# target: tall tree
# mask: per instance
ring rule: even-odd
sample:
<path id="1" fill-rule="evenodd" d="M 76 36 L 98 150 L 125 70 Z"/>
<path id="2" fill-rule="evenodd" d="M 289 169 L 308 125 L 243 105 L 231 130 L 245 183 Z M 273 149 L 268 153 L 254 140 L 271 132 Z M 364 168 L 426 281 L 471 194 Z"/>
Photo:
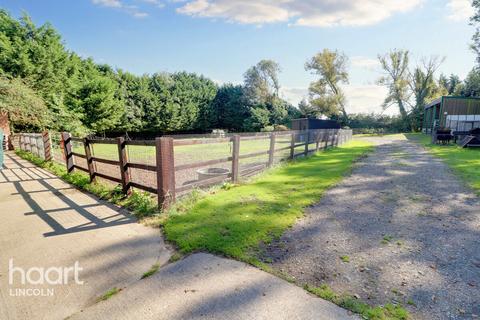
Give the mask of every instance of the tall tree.
<path id="1" fill-rule="evenodd" d="M 409 51 L 395 49 L 384 55 L 379 55 L 378 58 L 384 72 L 384 76 L 379 79 L 378 83 L 387 87 L 388 89 L 388 94 L 383 103 L 383 109 L 385 110 L 394 105 L 398 106 L 401 117 L 406 121 L 408 116 L 407 109 L 410 97 L 409 86 Z"/>
<path id="2" fill-rule="evenodd" d="M 346 103 L 346 99 L 340 85 L 348 83 L 348 78 L 347 65 L 348 59 L 345 54 L 335 51 L 325 49 L 313 57 L 305 64 L 305 69 L 315 75 L 320 76 L 318 80 L 311 83 L 309 88 L 310 100 L 311 106 L 318 110 L 318 113 L 326 115 L 330 117 L 341 114 L 345 122 L 349 118 L 345 107 Z"/>
<path id="3" fill-rule="evenodd" d="M 244 83 L 246 96 L 250 100 L 252 104 L 265 104 L 270 102 L 274 97 L 278 97 L 278 93 L 280 88 L 278 77 L 278 74 L 281 70 L 279 64 L 272 60 L 262 60 L 246 71 L 244 75 Z"/>
<path id="4" fill-rule="evenodd" d="M 29 87 L 20 79 L 17 78 L 9 79 L 0 75 L 0 114 L 7 114 L 10 122 L 15 126 L 20 127 L 40 130 L 46 128 L 50 121 L 47 108 L 42 98 L 37 95 L 34 90 Z"/>
<path id="5" fill-rule="evenodd" d="M 248 118 L 250 114 L 248 103 L 243 87 L 239 85 L 225 84 L 220 87 L 214 100 L 212 103 L 213 116 L 212 125 L 213 128 L 220 128 L 239 132 L 243 130 L 243 121 Z"/>
<path id="6" fill-rule="evenodd" d="M 440 58 L 436 56 L 428 58 L 422 58 L 421 65 L 416 67 L 410 77 L 409 85 L 414 95 L 415 101 L 414 108 L 422 108 L 426 103 L 428 99 L 432 99 L 442 95 L 448 94 L 448 89 L 444 87 L 444 90 L 439 90 L 434 77 L 435 73 L 443 62 L 445 58 Z M 445 81 L 440 77 L 439 83 Z M 449 86 L 447 81 L 447 87 Z"/>
<path id="7" fill-rule="evenodd" d="M 472 0 L 472 6 L 474 10 L 474 14 L 470 19 L 470 24 L 474 26 L 475 28 L 475 32 L 473 36 L 472 37 L 473 42 L 471 45 L 472 50 L 477 54 L 477 63 L 479 63 L 480 65 L 480 0 Z"/>
<path id="8" fill-rule="evenodd" d="M 321 115 L 318 110 L 310 105 L 306 99 L 302 99 L 298 105 L 298 109 L 302 116 L 309 118 L 315 118 Z"/>
<path id="9" fill-rule="evenodd" d="M 468 97 L 472 97 L 479 96 L 480 94 L 480 70 L 477 68 L 475 68 L 470 71 L 465 80 L 464 83 L 461 93 L 464 96 Z"/>

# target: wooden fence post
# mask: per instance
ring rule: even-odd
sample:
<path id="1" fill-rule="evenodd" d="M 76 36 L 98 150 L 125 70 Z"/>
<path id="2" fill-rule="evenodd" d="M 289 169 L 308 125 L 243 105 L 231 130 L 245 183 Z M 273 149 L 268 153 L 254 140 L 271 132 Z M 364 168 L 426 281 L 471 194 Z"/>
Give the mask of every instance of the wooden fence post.
<path id="1" fill-rule="evenodd" d="M 83 142 L 84 146 L 86 159 L 88 171 L 89 172 L 90 182 L 92 182 L 96 179 L 95 176 L 95 169 L 92 157 L 92 154 L 89 140 L 88 138 L 84 138 Z"/>
<path id="2" fill-rule="evenodd" d="M 48 131 L 44 131 L 42 134 L 43 142 L 43 148 L 45 161 L 49 161 L 52 160 L 51 151 L 51 145 L 49 133 Z"/>
<path id="3" fill-rule="evenodd" d="M 270 145 L 269 154 L 268 167 L 272 167 L 274 163 L 275 145 L 276 141 L 276 137 L 275 133 L 271 133 L 270 138 Z"/>
<path id="4" fill-rule="evenodd" d="M 306 157 L 308 156 L 309 148 L 310 131 L 308 130 L 306 130 L 305 133 L 305 141 L 304 156 Z"/>
<path id="5" fill-rule="evenodd" d="M 173 138 L 163 137 L 159 138 L 156 138 L 156 154 L 157 176 L 157 186 L 158 204 L 159 208 L 165 210 L 175 201 L 175 182 L 174 157 Z"/>
<path id="6" fill-rule="evenodd" d="M 233 183 L 237 183 L 239 179 L 239 162 L 240 142 L 240 136 L 238 135 L 234 135 L 232 139 L 233 144 L 232 151 L 232 176 L 231 178 Z"/>
<path id="7" fill-rule="evenodd" d="M 64 151 L 66 164 L 66 168 L 68 173 L 72 172 L 74 168 L 73 158 L 72 149 L 71 137 L 70 133 L 66 132 L 62 132 L 62 140 L 64 147 Z"/>
<path id="8" fill-rule="evenodd" d="M 118 137 L 117 140 L 119 157 L 120 169 L 122 184 L 122 192 L 127 195 L 129 195 L 131 191 L 130 184 L 130 170 L 128 167 L 128 156 L 126 150 L 126 146 L 124 137 Z"/>
<path id="9" fill-rule="evenodd" d="M 319 151 L 320 139 L 321 132 L 322 132 L 320 128 L 318 131 L 317 129 L 315 141 L 316 142 L 316 146 L 315 151 L 317 152 Z"/>
<path id="10" fill-rule="evenodd" d="M 292 130 L 291 136 L 291 140 L 290 155 L 290 159 L 294 159 L 295 143 L 297 142 L 295 141 L 296 133 L 293 131 Z"/>

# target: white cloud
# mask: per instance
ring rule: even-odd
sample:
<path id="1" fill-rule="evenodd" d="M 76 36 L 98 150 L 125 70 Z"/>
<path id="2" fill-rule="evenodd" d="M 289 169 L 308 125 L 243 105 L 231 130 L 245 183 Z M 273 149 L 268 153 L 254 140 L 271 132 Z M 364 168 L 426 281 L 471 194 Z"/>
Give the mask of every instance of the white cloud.
<path id="1" fill-rule="evenodd" d="M 288 22 L 294 25 L 327 27 L 336 26 L 362 26 L 375 24 L 384 20 L 397 13 L 406 12 L 420 5 L 424 0 L 389 0 L 364 0 L 360 1 L 344 0 L 257 0 L 246 1 L 242 0 L 190 0 L 178 8 L 176 12 L 196 17 L 221 18 L 228 21 L 246 24 L 260 24 L 282 22 Z"/>
<path id="2" fill-rule="evenodd" d="M 119 0 L 92 0 L 93 4 L 105 7 L 118 9 L 127 13 L 136 18 L 144 18 L 148 16 L 148 13 L 145 12 L 140 10 L 137 5 L 129 5 L 124 3 Z M 147 0 L 148 2 L 153 3 L 152 1 L 157 1 L 153 0 Z"/>
<path id="3" fill-rule="evenodd" d="M 449 0 L 448 4 L 447 2 L 447 7 L 449 11 L 449 13 L 447 16 L 448 19 L 454 21 L 468 21 L 470 17 L 474 14 L 474 10 L 471 3 L 471 0 Z"/>
<path id="4" fill-rule="evenodd" d="M 224 18 L 227 20 L 247 24 L 260 24 L 287 21 L 289 18 L 289 12 L 287 8 L 283 8 L 280 4 L 286 1 L 252 1 L 232 0 L 234 1 L 224 0 L 211 1 L 205 0 L 195 0 L 187 3 L 183 6 L 177 9 L 177 12 L 188 15 L 201 17 L 218 18 Z"/>
<path id="5" fill-rule="evenodd" d="M 365 57 L 359 56 L 355 56 L 350 58 L 353 67 L 355 67 L 370 70 L 376 70 L 380 65 L 378 59 L 376 59 Z"/>
<path id="6" fill-rule="evenodd" d="M 383 111 L 381 106 L 388 92 L 388 88 L 378 85 L 367 84 L 365 85 L 347 85 L 343 87 L 345 94 L 347 98 L 347 113 L 369 113 L 371 112 L 380 113 Z M 397 110 L 393 107 L 387 110 L 383 113 L 388 114 L 398 114 Z"/>
<path id="7" fill-rule="evenodd" d="M 299 102 L 308 97 L 308 88 L 298 87 L 281 87 L 280 90 L 280 95 L 281 97 L 295 106 L 298 105 Z"/>
<path id="8" fill-rule="evenodd" d="M 386 87 L 375 85 L 368 84 L 364 85 L 346 85 L 342 87 L 347 99 L 347 113 L 370 113 L 372 112 L 379 113 L 383 111 L 381 106 L 388 92 Z M 282 87 L 280 91 L 281 97 L 296 106 L 303 99 L 308 97 L 308 88 L 302 87 Z M 399 112 L 392 106 L 391 109 L 386 110 L 384 114 L 396 114 Z"/>
<path id="9" fill-rule="evenodd" d="M 117 8 L 121 8 L 123 5 L 120 1 L 116 0 L 92 0 L 93 3 L 99 5 L 107 7 Z"/>

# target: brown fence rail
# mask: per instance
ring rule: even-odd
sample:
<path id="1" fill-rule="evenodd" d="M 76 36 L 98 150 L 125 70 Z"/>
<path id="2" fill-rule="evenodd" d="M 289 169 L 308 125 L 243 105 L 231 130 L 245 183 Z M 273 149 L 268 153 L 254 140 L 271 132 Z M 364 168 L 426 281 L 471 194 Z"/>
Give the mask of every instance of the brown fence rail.
<path id="1" fill-rule="evenodd" d="M 261 133 L 223 137 L 198 137 L 175 139 L 171 136 L 157 138 L 153 140 L 141 140 L 127 141 L 122 137 L 115 139 L 95 139 L 71 137 L 70 133 L 52 134 L 51 137 L 59 137 L 53 141 L 47 131 L 41 134 L 19 134 L 15 136 L 18 148 L 31 152 L 45 159 L 63 162 L 66 166 L 68 172 L 79 170 L 88 173 L 92 182 L 99 178 L 121 184 L 123 193 L 128 194 L 133 187 L 157 194 L 159 207 L 165 208 L 175 201 L 177 194 L 183 194 L 195 188 L 200 188 L 228 181 L 236 183 L 243 177 L 249 177 L 273 166 L 275 162 L 307 156 L 312 153 L 328 147 L 341 145 L 352 138 L 352 130 L 326 129 L 303 131 L 290 131 L 270 133 Z M 216 156 L 214 149 L 224 145 L 224 155 Z M 51 150 L 52 142 L 54 150 L 61 150 L 61 156 L 57 155 L 52 158 Z M 180 156 L 188 153 L 187 161 Z M 145 158 L 138 157 L 143 153 Z M 136 176 L 141 177 L 139 182 Z M 127 149 L 132 148 L 132 153 Z"/>

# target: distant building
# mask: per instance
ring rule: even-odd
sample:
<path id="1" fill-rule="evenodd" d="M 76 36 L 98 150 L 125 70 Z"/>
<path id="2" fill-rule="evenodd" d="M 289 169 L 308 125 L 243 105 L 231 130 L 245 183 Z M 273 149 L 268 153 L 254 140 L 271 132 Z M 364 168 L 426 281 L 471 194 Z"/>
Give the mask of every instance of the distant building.
<path id="1" fill-rule="evenodd" d="M 426 105 L 424 109 L 423 130 L 424 133 L 432 133 L 436 127 L 439 128 L 451 129 L 455 132 L 462 132 L 469 131 L 476 128 L 480 128 L 480 98 L 468 97 L 443 96 Z"/>
<path id="2" fill-rule="evenodd" d="M 339 129 L 341 128 L 340 124 L 336 121 L 332 120 L 325 120 L 309 118 L 302 118 L 298 119 L 294 119 L 291 121 L 292 129 L 293 130 L 298 130 L 302 131 L 304 130 L 327 129 Z"/>

